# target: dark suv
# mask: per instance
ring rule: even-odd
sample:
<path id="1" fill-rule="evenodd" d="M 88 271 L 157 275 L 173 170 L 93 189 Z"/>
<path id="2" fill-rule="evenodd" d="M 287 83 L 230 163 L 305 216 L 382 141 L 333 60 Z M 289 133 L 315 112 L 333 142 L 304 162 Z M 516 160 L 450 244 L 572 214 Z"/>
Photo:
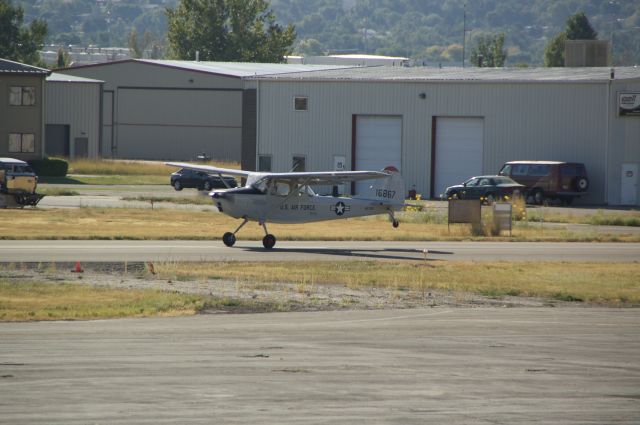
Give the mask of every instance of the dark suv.
<path id="1" fill-rule="evenodd" d="M 215 188 L 237 187 L 237 181 L 232 177 L 226 176 L 222 177 L 195 170 L 187 169 L 181 169 L 171 174 L 171 185 L 178 191 L 184 188 L 195 188 L 208 191 Z"/>
<path id="2" fill-rule="evenodd" d="M 589 187 L 589 182 L 584 164 L 580 163 L 552 161 L 511 161 L 504 164 L 498 175 L 508 176 L 525 187 L 525 197 L 540 205 L 547 199 L 557 199 L 567 205 L 571 204 L 575 198 L 585 194 Z"/>

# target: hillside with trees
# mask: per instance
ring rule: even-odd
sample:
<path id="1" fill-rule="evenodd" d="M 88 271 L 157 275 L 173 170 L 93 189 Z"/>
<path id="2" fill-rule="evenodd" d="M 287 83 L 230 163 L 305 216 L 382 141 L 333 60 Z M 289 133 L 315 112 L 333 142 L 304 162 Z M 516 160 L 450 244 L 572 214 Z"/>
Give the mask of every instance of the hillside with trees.
<path id="1" fill-rule="evenodd" d="M 463 28 L 466 28 L 465 56 L 469 65 L 472 50 L 479 40 L 490 40 L 504 33 L 505 66 L 543 66 L 546 45 L 565 30 L 565 22 L 571 16 L 583 10 L 600 39 L 613 40 L 615 65 L 632 65 L 640 62 L 640 0 L 465 0 L 448 0 L 271 0 L 271 8 L 278 23 L 284 26 L 294 24 L 296 36 L 293 53 L 312 55 L 330 53 L 365 53 L 408 57 L 428 65 L 453 65 L 461 63 L 463 47 Z M 167 23 L 166 8 L 175 8 L 178 0 L 12 0 L 24 8 L 26 24 L 35 19 L 43 19 L 48 25 L 48 43 L 108 46 L 127 46 L 133 29 L 140 36 L 146 33 L 148 38 L 160 46 L 167 46 Z"/>

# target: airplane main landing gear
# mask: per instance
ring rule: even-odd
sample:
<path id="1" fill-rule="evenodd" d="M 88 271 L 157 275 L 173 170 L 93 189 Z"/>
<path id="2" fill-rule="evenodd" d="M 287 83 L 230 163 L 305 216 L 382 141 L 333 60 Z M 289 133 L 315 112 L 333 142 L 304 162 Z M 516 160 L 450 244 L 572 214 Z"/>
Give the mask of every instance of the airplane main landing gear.
<path id="1" fill-rule="evenodd" d="M 246 217 L 240 225 L 234 232 L 227 232 L 223 234 L 222 240 L 225 245 L 229 247 L 233 246 L 236 242 L 236 238 L 235 234 L 249 221 Z M 268 233 L 265 223 L 260 223 L 264 229 L 265 235 L 262 241 L 265 249 L 270 249 L 274 247 L 276 243 L 276 237 L 273 235 Z"/>
<path id="2" fill-rule="evenodd" d="M 274 235 L 268 233 L 268 231 L 265 223 L 261 223 L 264 229 L 266 235 L 264 237 L 262 241 L 265 249 L 270 249 L 274 247 L 276 243 L 276 239 Z"/>
<path id="3" fill-rule="evenodd" d="M 235 244 L 236 240 L 235 234 L 248 222 L 248 218 L 244 218 L 244 220 L 233 233 L 231 232 L 225 232 L 222 239 L 224 244 L 229 247 L 233 246 Z"/>
<path id="4" fill-rule="evenodd" d="M 271 234 L 267 234 L 263 239 L 263 245 L 265 249 L 270 249 L 274 247 L 276 242 L 276 240 L 275 236 Z"/>
<path id="5" fill-rule="evenodd" d="M 235 244 L 236 240 L 236 238 L 234 234 L 230 232 L 225 232 L 222 239 L 224 244 L 229 247 L 233 246 Z"/>
<path id="6" fill-rule="evenodd" d="M 393 211 L 389 210 L 388 213 L 392 223 L 392 225 L 395 229 L 396 228 L 399 226 L 399 221 L 396 219 L 394 214 Z"/>

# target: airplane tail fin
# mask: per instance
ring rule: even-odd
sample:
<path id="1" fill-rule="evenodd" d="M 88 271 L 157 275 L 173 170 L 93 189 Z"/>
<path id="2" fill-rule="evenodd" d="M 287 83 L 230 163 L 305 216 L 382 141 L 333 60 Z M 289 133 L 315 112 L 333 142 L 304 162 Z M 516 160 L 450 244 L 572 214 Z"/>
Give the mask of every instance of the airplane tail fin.
<path id="1" fill-rule="evenodd" d="M 392 204 L 396 204 L 400 205 L 404 204 L 404 190 L 405 190 L 403 178 L 397 169 L 391 165 L 382 170 L 389 173 L 389 177 L 375 180 L 372 185 L 363 190 L 362 193 L 358 193 L 354 196 L 355 198 L 387 202 Z"/>

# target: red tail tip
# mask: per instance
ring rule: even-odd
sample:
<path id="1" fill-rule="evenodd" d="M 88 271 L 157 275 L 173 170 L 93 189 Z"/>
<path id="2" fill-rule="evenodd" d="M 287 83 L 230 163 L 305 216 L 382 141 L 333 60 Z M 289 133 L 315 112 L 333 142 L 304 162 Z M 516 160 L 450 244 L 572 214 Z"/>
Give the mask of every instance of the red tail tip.
<path id="1" fill-rule="evenodd" d="M 390 166 L 392 165 L 385 167 L 383 171 L 392 172 L 399 172 L 399 170 L 394 166 Z"/>

